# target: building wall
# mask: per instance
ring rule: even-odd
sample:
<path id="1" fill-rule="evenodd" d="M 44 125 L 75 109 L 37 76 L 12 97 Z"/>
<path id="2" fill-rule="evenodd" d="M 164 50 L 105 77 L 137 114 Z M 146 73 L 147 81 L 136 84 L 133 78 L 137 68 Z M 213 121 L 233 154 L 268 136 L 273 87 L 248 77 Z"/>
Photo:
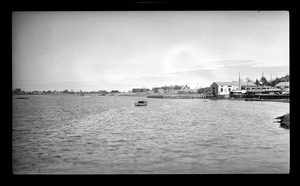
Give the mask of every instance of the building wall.
<path id="1" fill-rule="evenodd" d="M 289 91 L 290 85 L 289 87 L 289 82 L 280 82 L 282 83 L 277 83 L 279 84 L 275 85 L 275 88 L 277 88 L 281 90 L 283 92 L 289 92 L 290 90 Z"/>
<path id="2" fill-rule="evenodd" d="M 218 89 L 219 93 L 217 94 L 222 95 L 229 95 L 230 94 L 230 90 L 231 91 L 238 89 L 238 86 L 234 85 L 222 85 L 221 87 L 221 85 L 217 87 L 219 87 L 219 91 Z"/>
<path id="3" fill-rule="evenodd" d="M 251 86 L 253 85 L 248 86 L 246 85 L 242 85 L 241 88 L 241 90 L 248 90 L 257 89 L 257 86 Z"/>
<path id="4" fill-rule="evenodd" d="M 215 83 L 214 82 L 211 86 L 212 93 L 215 89 L 215 94 L 218 95 L 229 95 L 230 93 L 230 91 L 237 90 L 238 88 L 238 86 L 234 85 L 219 85 Z"/>
<path id="5" fill-rule="evenodd" d="M 210 86 L 211 88 L 211 90 L 213 94 L 218 95 L 219 90 L 218 89 L 218 85 L 215 83 L 214 83 Z"/>
<path id="6" fill-rule="evenodd" d="M 277 88 L 284 92 L 289 92 L 289 86 L 276 86 L 276 88 Z"/>

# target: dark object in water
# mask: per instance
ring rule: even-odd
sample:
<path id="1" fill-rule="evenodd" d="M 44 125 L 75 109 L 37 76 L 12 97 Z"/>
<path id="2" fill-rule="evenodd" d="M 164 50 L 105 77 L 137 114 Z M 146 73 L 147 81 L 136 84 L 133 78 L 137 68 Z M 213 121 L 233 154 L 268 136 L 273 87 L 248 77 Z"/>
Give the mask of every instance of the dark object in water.
<path id="1" fill-rule="evenodd" d="M 137 101 L 135 104 L 135 106 L 147 106 L 147 101 Z"/>
<path id="2" fill-rule="evenodd" d="M 27 97 L 17 97 L 19 98 L 15 98 L 18 99 L 30 99 Z"/>
<path id="3" fill-rule="evenodd" d="M 280 123 L 279 121 L 280 124 L 280 127 L 287 129 L 290 129 L 290 114 L 286 114 L 282 116 L 280 116 L 274 119 L 280 119 Z"/>

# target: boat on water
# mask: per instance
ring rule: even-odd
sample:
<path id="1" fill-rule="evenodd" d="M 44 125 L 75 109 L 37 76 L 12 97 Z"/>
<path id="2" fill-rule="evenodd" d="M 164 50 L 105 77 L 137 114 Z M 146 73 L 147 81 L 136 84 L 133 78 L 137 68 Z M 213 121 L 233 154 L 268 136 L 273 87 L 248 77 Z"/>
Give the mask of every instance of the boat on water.
<path id="1" fill-rule="evenodd" d="M 137 106 L 147 106 L 147 101 L 143 100 L 140 100 L 134 103 L 136 107 Z"/>

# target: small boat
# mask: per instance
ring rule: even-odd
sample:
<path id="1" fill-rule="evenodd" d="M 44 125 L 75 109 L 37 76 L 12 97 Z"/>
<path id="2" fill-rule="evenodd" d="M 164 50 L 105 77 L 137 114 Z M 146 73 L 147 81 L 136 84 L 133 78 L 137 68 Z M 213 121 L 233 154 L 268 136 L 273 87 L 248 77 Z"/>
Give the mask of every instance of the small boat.
<path id="1" fill-rule="evenodd" d="M 135 104 L 134 102 L 135 106 L 147 106 L 147 101 L 137 101 Z"/>

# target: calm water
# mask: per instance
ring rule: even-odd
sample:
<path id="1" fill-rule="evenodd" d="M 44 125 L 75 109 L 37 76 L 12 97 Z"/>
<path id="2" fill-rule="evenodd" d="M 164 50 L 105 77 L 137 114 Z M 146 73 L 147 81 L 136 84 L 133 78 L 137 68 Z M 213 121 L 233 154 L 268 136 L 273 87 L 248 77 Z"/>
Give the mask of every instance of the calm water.
<path id="1" fill-rule="evenodd" d="M 289 103 L 236 101 L 228 100 L 202 100 L 148 99 L 148 107 L 135 107 L 134 102 L 137 98 L 132 97 L 112 96 L 97 98 L 93 96 L 87 97 L 80 97 L 72 95 L 53 95 L 39 96 L 29 96 L 30 99 L 16 99 L 17 96 L 13 96 L 13 128 L 12 132 L 13 158 L 13 173 L 32 174 L 40 173 L 53 174 L 116 174 L 136 174 L 178 173 L 182 174 L 251 173 L 289 173 L 290 161 L 290 137 L 289 130 L 281 128 L 274 118 L 289 112 Z"/>

